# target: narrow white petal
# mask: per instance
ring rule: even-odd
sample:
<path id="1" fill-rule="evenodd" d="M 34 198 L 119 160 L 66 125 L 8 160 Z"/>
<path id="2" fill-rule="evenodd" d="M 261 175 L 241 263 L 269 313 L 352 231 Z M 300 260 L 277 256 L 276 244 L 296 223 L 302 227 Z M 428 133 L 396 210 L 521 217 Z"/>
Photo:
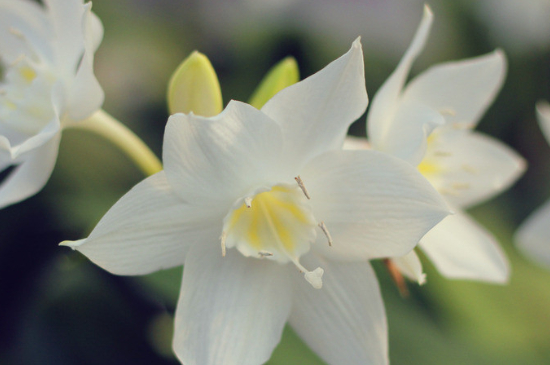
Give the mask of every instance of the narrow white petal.
<path id="1" fill-rule="evenodd" d="M 4 180 L 0 186 L 0 209 L 25 199 L 35 194 L 42 189 L 48 180 L 52 172 L 56 161 L 61 133 L 58 133 L 47 142 L 26 154 L 23 162 L 11 172 L 9 176 Z"/>
<path id="2" fill-rule="evenodd" d="M 84 13 L 84 9 L 83 0 L 43 0 L 49 14 L 51 23 L 54 27 L 55 37 L 54 41 L 56 46 L 56 63 L 66 70 L 74 69 L 84 50 L 84 39 L 82 31 L 82 17 Z"/>
<path id="3" fill-rule="evenodd" d="M 464 213 L 459 212 L 446 218 L 422 238 L 420 246 L 443 276 L 453 279 L 467 279 L 498 283 L 507 283 L 509 276 L 509 265 L 505 255 L 493 236 Z"/>
<path id="4" fill-rule="evenodd" d="M 478 132 L 449 130 L 434 139 L 435 148 L 442 155 L 438 160 L 435 173 L 428 176 L 430 181 L 445 197 L 448 202 L 459 207 L 468 207 L 484 201 L 505 190 L 517 180 L 525 172 L 526 165 L 525 160 L 513 150 L 501 142 L 491 137 Z"/>
<path id="5" fill-rule="evenodd" d="M 545 137 L 550 145 L 550 104 L 546 101 L 538 101 L 536 108 L 539 125 Z"/>
<path id="6" fill-rule="evenodd" d="M 297 274 L 295 281 L 294 305 L 290 319 L 290 324 L 302 339 L 329 365 L 383 365 L 388 364 L 387 324 L 385 311 L 376 276 L 368 262 L 356 263 L 338 263 L 308 255 L 303 258 L 304 265 L 324 267 L 323 289 L 314 289 Z"/>
<path id="7" fill-rule="evenodd" d="M 332 151 L 319 156 L 309 163 L 302 175 L 303 180 L 309 191 L 311 198 L 310 202 L 315 218 L 325 223 L 332 236 L 333 244 L 328 246 L 323 235 L 318 235 L 317 241 L 313 248 L 329 256 L 347 260 L 362 260 L 381 257 L 401 256 L 409 252 L 418 242 L 422 236 L 450 212 L 441 197 L 413 166 L 394 157 L 375 151 Z"/>
<path id="8" fill-rule="evenodd" d="M 226 212 L 236 199 L 251 193 L 260 186 L 274 184 L 272 175 L 279 170 L 278 163 L 282 146 L 282 139 L 280 129 L 277 124 L 260 111 L 246 104 L 232 101 L 221 114 L 208 118 L 192 115 L 176 114 L 170 117 L 165 131 L 163 155 L 164 166 L 168 179 L 175 190 L 185 201 L 199 201 L 218 205 Z"/>
<path id="9" fill-rule="evenodd" d="M 378 147 L 383 145 L 393 127 L 398 106 L 400 96 L 412 64 L 424 47 L 430 30 L 433 19 L 433 15 L 429 7 L 425 6 L 422 20 L 418 28 L 411 44 L 396 69 L 378 91 L 373 100 L 367 118 L 367 124 L 369 140 L 375 149 L 380 150 L 384 149 Z"/>
<path id="10" fill-rule="evenodd" d="M 418 283 L 419 285 L 423 285 L 426 281 L 426 275 L 423 271 L 422 265 L 420 260 L 418 256 L 415 252 L 416 251 L 412 251 L 404 256 L 391 258 L 392 261 L 402 274 L 409 279 L 414 281 Z"/>
<path id="11" fill-rule="evenodd" d="M 112 273 L 122 275 L 140 275 L 183 264 L 185 255 L 190 247 L 195 244 L 200 245 L 216 240 L 219 235 L 219 231 L 212 222 L 195 222 L 193 214 L 193 209 L 184 205 L 180 198 L 173 192 L 166 179 L 164 172 L 160 172 L 139 183 L 120 199 L 103 217 L 86 240 L 62 243 L 79 251 L 100 267 Z"/>
<path id="12" fill-rule="evenodd" d="M 193 249 L 185 260 L 182 286 L 176 312 L 173 348 L 180 361 L 186 365 L 260 365 L 265 363 L 280 340 L 284 325 L 290 313 L 291 299 L 291 288 L 287 273 L 294 268 L 277 264 L 268 260 L 245 258 L 235 250 L 229 250 L 224 258 L 218 250 L 206 249 Z"/>
<path id="13" fill-rule="evenodd" d="M 365 85 L 364 75 L 363 54 L 359 39 L 357 39 L 347 53 L 331 63 L 319 72 L 298 83 L 284 89 L 267 102 L 262 110 L 281 126 L 285 143 L 283 161 L 298 166 L 314 156 L 328 150 L 341 148 L 344 138 L 351 123 L 361 116 L 367 107 L 368 101 Z"/>
<path id="14" fill-rule="evenodd" d="M 72 83 L 68 97 L 67 113 L 72 121 L 77 121 L 85 119 L 100 108 L 103 103 L 104 97 L 104 92 L 94 74 L 93 67 L 94 53 L 97 41 L 98 34 L 102 34 L 101 22 L 95 17 L 91 11 L 91 3 L 85 4 L 85 10 L 82 19 L 81 30 L 84 36 L 83 41 L 84 53 L 75 77 Z"/>
<path id="15" fill-rule="evenodd" d="M 527 256 L 533 260 L 550 268 L 550 202 L 547 202 L 540 208 L 530 215 L 525 222 L 521 225 L 516 234 L 515 240 L 519 249 Z"/>
<path id="16" fill-rule="evenodd" d="M 402 99 L 403 103 L 422 104 L 442 113 L 448 123 L 477 123 L 487 108 L 493 101 L 504 81 L 506 72 L 506 60 L 502 51 L 498 50 L 487 55 L 456 62 L 450 62 L 433 66 L 412 80 L 407 86 L 403 93 Z"/>

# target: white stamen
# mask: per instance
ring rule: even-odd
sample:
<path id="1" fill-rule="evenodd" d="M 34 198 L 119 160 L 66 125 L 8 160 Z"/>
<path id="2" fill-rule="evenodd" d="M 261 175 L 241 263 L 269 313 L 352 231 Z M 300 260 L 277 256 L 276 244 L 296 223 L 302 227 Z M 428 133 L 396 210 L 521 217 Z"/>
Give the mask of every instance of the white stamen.
<path id="1" fill-rule="evenodd" d="M 468 189 L 470 188 L 470 184 L 466 183 L 453 183 L 452 186 L 453 189 L 460 190 Z"/>
<path id="2" fill-rule="evenodd" d="M 26 39 L 25 35 L 18 29 L 14 28 L 15 27 L 10 27 L 9 30 L 10 33 L 15 36 L 21 39 Z"/>
<path id="3" fill-rule="evenodd" d="M 247 207 L 247 208 L 251 208 L 251 204 L 253 199 L 252 197 L 246 197 L 244 200 L 244 202 Z"/>
<path id="4" fill-rule="evenodd" d="M 310 198 L 310 196 L 300 176 L 296 176 L 295 179 L 298 185 L 303 192 L 307 199 L 309 200 Z"/>
<path id="5" fill-rule="evenodd" d="M 454 116 L 456 116 L 456 111 L 450 108 L 441 108 L 443 109 L 439 109 L 439 113 L 443 115 Z"/>
<path id="6" fill-rule="evenodd" d="M 307 281 L 316 289 L 321 289 L 322 287 L 322 277 L 325 271 L 321 268 L 319 267 L 314 270 L 309 272 L 306 272 L 304 276 Z"/>
<path id="7" fill-rule="evenodd" d="M 319 267 L 312 271 L 308 270 L 299 263 L 298 259 L 288 256 L 289 258 L 295 265 L 300 271 L 300 273 L 305 273 L 304 276 L 307 281 L 316 289 L 322 288 L 322 277 L 324 273 L 323 269 Z"/>
<path id="8" fill-rule="evenodd" d="M 226 254 L 226 244 L 227 232 L 223 231 L 220 238 L 221 239 L 221 243 L 222 255 L 224 258 Z"/>
<path id="9" fill-rule="evenodd" d="M 473 174 L 477 174 L 477 169 L 469 165 L 464 164 L 464 165 L 461 166 L 462 169 L 467 172 Z"/>
<path id="10" fill-rule="evenodd" d="M 330 233 L 324 222 L 320 222 L 318 225 L 323 232 L 327 238 L 329 246 L 332 246 L 333 241 Z"/>
<path id="11" fill-rule="evenodd" d="M 459 194 L 455 191 L 444 188 L 439 188 L 438 190 L 441 194 L 445 195 L 454 196 L 458 196 Z"/>
<path id="12" fill-rule="evenodd" d="M 258 254 L 261 258 L 273 256 L 273 253 L 266 251 L 259 251 Z"/>

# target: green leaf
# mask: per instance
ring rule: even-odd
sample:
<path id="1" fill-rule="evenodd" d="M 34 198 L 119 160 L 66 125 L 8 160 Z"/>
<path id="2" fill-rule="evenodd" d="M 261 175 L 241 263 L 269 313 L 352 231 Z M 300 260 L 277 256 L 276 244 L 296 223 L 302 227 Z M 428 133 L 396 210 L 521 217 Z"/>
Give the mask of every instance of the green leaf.
<path id="1" fill-rule="evenodd" d="M 299 81 L 299 69 L 296 60 L 292 57 L 287 57 L 271 69 L 264 78 L 255 91 L 250 99 L 250 104 L 259 109 L 270 99 L 281 90 Z"/>
<path id="2" fill-rule="evenodd" d="M 196 51 L 195 51 L 181 63 L 172 76 L 169 83 L 168 90 L 168 106 L 170 114 L 179 113 L 187 113 L 192 112 L 197 115 L 208 117 L 216 115 L 222 111 L 223 107 L 221 91 L 218 79 L 214 69 L 206 56 Z"/>

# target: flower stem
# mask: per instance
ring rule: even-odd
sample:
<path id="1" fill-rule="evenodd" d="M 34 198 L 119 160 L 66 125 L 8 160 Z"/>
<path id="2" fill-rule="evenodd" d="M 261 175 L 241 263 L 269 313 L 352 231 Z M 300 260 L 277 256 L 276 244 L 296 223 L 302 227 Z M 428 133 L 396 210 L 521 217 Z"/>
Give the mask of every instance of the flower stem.
<path id="1" fill-rule="evenodd" d="M 72 127 L 92 132 L 97 134 L 110 141 L 122 150 L 136 165 L 145 175 L 149 176 L 162 170 L 162 165 L 160 161 L 144 142 L 129 129 L 117 120 L 103 110 L 99 110 L 87 119 L 81 122 L 70 125 Z"/>

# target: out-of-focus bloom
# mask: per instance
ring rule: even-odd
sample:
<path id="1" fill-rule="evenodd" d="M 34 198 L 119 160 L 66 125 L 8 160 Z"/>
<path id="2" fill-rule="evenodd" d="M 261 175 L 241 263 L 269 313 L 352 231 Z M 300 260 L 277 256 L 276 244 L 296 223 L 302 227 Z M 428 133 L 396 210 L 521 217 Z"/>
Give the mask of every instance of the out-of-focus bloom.
<path id="1" fill-rule="evenodd" d="M 163 148 L 164 170 L 144 180 L 127 193 L 101 220 L 88 238 L 65 244 L 81 252 L 98 265 L 115 274 L 137 275 L 184 264 L 184 275 L 175 320 L 174 351 L 185 365 L 253 365 L 265 363 L 278 342 L 287 319 L 300 336 L 330 365 L 387 364 L 387 328 L 384 310 L 376 278 L 368 262 L 372 258 L 407 254 L 426 232 L 448 214 L 447 207 L 439 195 L 412 166 L 391 156 L 375 151 L 345 151 L 341 149 L 349 125 L 364 112 L 368 101 L 364 81 L 363 58 L 360 43 L 355 41 L 350 51 L 316 74 L 279 92 L 259 110 L 247 104 L 232 101 L 221 114 L 208 118 L 185 113 L 170 116 L 166 129 Z"/>
<path id="2" fill-rule="evenodd" d="M 91 3 L 84 5 L 82 0 L 45 0 L 43 6 L 28 0 L 0 0 L 0 57 L 4 70 L 4 78 L 0 83 L 0 171 L 15 164 L 14 169 L 0 186 L 0 208 L 20 201 L 38 192 L 47 182 L 55 165 L 62 129 L 86 118 L 101 107 L 103 100 L 103 92 L 93 73 L 93 55 L 100 43 L 103 35 L 103 29 L 100 21 L 91 11 Z"/>
<path id="3" fill-rule="evenodd" d="M 373 100 L 367 119 L 368 137 L 372 148 L 400 158 L 415 166 L 445 198 L 456 213 L 446 218 L 422 238 L 419 245 L 441 273 L 447 277 L 479 280 L 502 283 L 507 281 L 509 274 L 507 259 L 491 234 L 466 215 L 462 210 L 490 198 L 505 189 L 517 179 L 525 169 L 524 160 L 508 147 L 492 138 L 473 130 L 485 110 L 491 103 L 502 84 L 505 73 L 505 58 L 501 51 L 466 60 L 436 65 L 415 78 L 404 87 L 411 65 L 424 46 L 433 18 L 430 8 L 426 7 L 422 21 L 412 43 L 394 72 L 380 89 Z M 405 275 L 412 276 L 415 280 L 424 281 L 419 260 L 413 251 L 410 255 L 395 262 Z"/>
<path id="4" fill-rule="evenodd" d="M 544 205 L 531 214 L 521 226 L 516 233 L 515 241 L 522 252 L 533 260 L 546 266 L 550 266 L 550 202 L 546 202 Z M 546 102 L 539 102 L 537 105 L 537 115 L 540 127 L 549 144 L 550 144 L 550 105 Z"/>

